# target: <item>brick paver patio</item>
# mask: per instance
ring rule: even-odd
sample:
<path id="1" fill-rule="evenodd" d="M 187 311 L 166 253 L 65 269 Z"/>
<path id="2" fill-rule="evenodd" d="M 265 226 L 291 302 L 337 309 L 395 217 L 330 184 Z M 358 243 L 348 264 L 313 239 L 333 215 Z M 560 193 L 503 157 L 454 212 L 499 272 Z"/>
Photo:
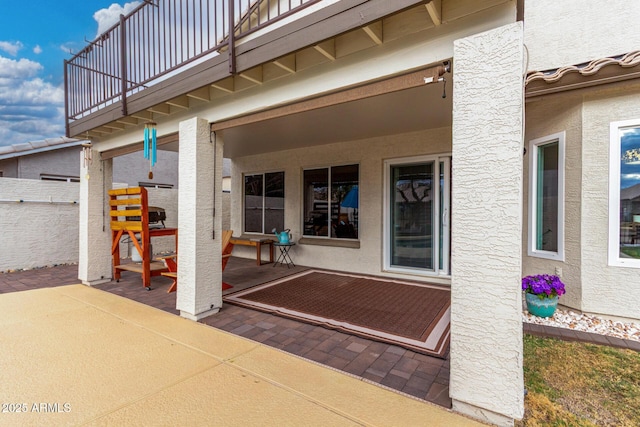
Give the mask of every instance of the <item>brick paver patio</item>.
<path id="1" fill-rule="evenodd" d="M 427 356 L 392 345 L 349 335 L 344 333 L 241 307 L 225 304 L 219 313 L 202 320 L 205 324 L 282 350 L 415 397 L 447 407 L 451 406 L 449 395 L 449 358 L 443 359 Z M 171 283 L 170 279 L 162 277 L 153 277 L 151 292 L 143 289 L 139 274 L 124 272 L 119 283 L 112 281 L 95 287 L 157 308 L 175 314 L 179 314 L 175 308 L 176 294 L 166 292 Z M 11 292 L 77 283 L 77 265 L 67 265 L 54 267 L 0 274 L 0 293 Z M 298 266 L 294 269 L 279 267 L 273 268 L 270 263 L 257 267 L 254 260 L 248 259 L 232 258 L 224 271 L 224 280 L 234 286 L 229 293 L 306 269 Z M 585 341 L 640 351 L 640 343 L 589 333 L 524 323 L 524 333 L 576 341 Z"/>

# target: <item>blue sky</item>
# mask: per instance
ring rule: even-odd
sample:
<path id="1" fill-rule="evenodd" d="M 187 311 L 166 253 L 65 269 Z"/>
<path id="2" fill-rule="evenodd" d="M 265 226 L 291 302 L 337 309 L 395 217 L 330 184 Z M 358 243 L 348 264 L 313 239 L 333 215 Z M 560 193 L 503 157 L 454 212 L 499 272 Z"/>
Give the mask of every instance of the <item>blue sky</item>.
<path id="1" fill-rule="evenodd" d="M 64 136 L 63 60 L 71 57 L 70 51 L 76 52 L 86 45 L 85 38 L 91 40 L 116 22 L 120 13 L 127 13 L 141 2 L 115 2 L 111 0 L 48 0 L 30 1 L 0 0 L 0 146 Z"/>

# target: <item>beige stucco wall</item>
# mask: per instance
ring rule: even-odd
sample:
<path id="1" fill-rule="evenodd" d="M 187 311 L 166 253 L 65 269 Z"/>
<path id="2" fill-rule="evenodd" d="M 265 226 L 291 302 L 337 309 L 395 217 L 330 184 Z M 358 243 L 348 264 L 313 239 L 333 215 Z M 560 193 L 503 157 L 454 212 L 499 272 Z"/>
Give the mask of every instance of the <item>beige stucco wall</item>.
<path id="1" fill-rule="evenodd" d="M 525 144 L 528 151 L 523 157 L 524 182 L 523 235 L 523 275 L 542 274 L 558 274 L 566 285 L 567 292 L 561 299 L 560 304 L 579 309 L 581 305 L 581 220 L 582 186 L 582 95 L 573 93 L 563 93 L 526 103 L 526 121 Z M 529 164 L 532 154 L 529 144 L 531 140 L 554 134 L 565 131 L 565 204 L 564 227 L 564 260 L 552 260 L 528 255 L 529 242 L 528 238 L 530 169 Z"/>
<path id="2" fill-rule="evenodd" d="M 583 110 L 583 168 L 582 265 L 583 311 L 640 319 L 640 269 L 608 266 L 608 218 L 610 122 L 640 118 L 640 84 L 629 85 L 593 91 L 586 94 Z"/>
<path id="3" fill-rule="evenodd" d="M 542 273 L 559 274 L 566 285 L 567 293 L 559 302 L 564 305 L 585 312 L 625 318 L 640 319 L 640 271 L 635 268 L 610 266 L 608 260 L 609 222 L 609 156 L 610 122 L 640 118 L 640 84 L 628 83 L 573 92 L 567 92 L 551 95 L 526 104 L 526 141 L 566 130 L 565 195 L 565 260 L 559 261 L 527 256 L 527 229 L 523 229 L 523 275 Z M 527 154 L 524 159 L 524 216 L 527 221 L 529 171 Z"/>
<path id="4" fill-rule="evenodd" d="M 291 250 L 295 264 L 372 274 L 381 274 L 382 270 L 383 164 L 385 159 L 432 154 L 451 153 L 451 132 L 450 127 L 432 130 L 298 149 L 234 159 L 232 175 L 231 227 L 237 237 L 242 229 L 242 215 L 243 173 L 285 171 L 285 226 L 291 229 L 294 240 L 298 241 L 302 235 L 302 169 L 347 164 L 360 164 L 359 249 L 299 244 Z M 234 255 L 251 258 L 255 257 L 255 248 L 234 247 Z"/>
<path id="5" fill-rule="evenodd" d="M 637 49 L 640 44 L 640 33 L 637 29 L 640 12 L 640 2 L 624 0 L 612 0 L 604 2 L 595 0 L 526 0 L 525 5 L 525 43 L 528 48 L 529 57 L 528 70 L 546 70 L 568 65 L 577 64 L 612 55 L 620 55 Z"/>
<path id="6" fill-rule="evenodd" d="M 523 356 L 520 279 L 522 264 L 520 249 L 522 244 L 522 158 L 524 102 L 522 88 L 524 53 L 521 22 L 456 41 L 454 51 L 455 68 L 452 138 L 453 159 L 452 168 L 452 199 L 451 362 L 450 393 L 453 403 L 453 409 L 499 425 L 513 425 L 513 420 L 523 417 L 524 404 L 522 360 Z"/>

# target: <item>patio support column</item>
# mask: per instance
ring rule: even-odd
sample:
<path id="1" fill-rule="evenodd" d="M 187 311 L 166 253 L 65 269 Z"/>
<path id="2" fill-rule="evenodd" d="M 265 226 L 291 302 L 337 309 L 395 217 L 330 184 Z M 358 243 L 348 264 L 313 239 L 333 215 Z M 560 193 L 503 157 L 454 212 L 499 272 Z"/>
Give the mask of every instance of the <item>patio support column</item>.
<path id="1" fill-rule="evenodd" d="M 85 162 L 83 152 L 80 155 L 79 226 L 79 244 L 78 277 L 83 284 L 94 285 L 110 281 L 113 277 L 111 251 L 111 234 L 108 213 L 109 209 L 107 192 L 112 186 L 112 159 L 100 161 L 99 156 L 94 152 L 92 162 Z"/>
<path id="2" fill-rule="evenodd" d="M 452 148 L 452 263 L 451 352 L 450 394 L 454 410 L 497 425 L 513 425 L 513 420 L 522 418 L 524 411 L 522 305 L 520 288 L 522 257 L 523 114 L 524 105 L 523 92 L 524 55 L 522 23 L 516 23 L 458 40 L 454 44 L 454 68 Z"/>
<path id="3" fill-rule="evenodd" d="M 194 320 L 198 320 L 218 312 L 222 304 L 221 238 L 222 234 L 222 197 L 213 197 L 221 194 L 223 145 L 222 138 L 211 135 L 208 121 L 200 118 L 193 118 L 179 123 L 179 204 L 178 227 L 179 231 L 178 246 L 178 282 L 176 308 L 180 310 L 181 316 Z M 214 217 L 214 198 L 216 215 Z"/>

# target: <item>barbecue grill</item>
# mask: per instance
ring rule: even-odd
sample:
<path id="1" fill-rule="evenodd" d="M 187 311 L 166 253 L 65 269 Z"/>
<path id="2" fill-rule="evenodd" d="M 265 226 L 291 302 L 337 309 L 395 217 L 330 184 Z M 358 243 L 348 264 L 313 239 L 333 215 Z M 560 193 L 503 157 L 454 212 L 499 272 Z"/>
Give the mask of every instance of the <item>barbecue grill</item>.
<path id="1" fill-rule="evenodd" d="M 166 213 L 164 208 L 153 206 L 148 206 L 148 220 L 149 224 L 158 224 L 165 228 L 164 221 L 166 218 Z M 132 221 L 140 221 L 140 216 L 132 216 L 127 218 Z M 139 207 L 133 207 L 130 206 L 126 209 L 139 209 Z"/>

